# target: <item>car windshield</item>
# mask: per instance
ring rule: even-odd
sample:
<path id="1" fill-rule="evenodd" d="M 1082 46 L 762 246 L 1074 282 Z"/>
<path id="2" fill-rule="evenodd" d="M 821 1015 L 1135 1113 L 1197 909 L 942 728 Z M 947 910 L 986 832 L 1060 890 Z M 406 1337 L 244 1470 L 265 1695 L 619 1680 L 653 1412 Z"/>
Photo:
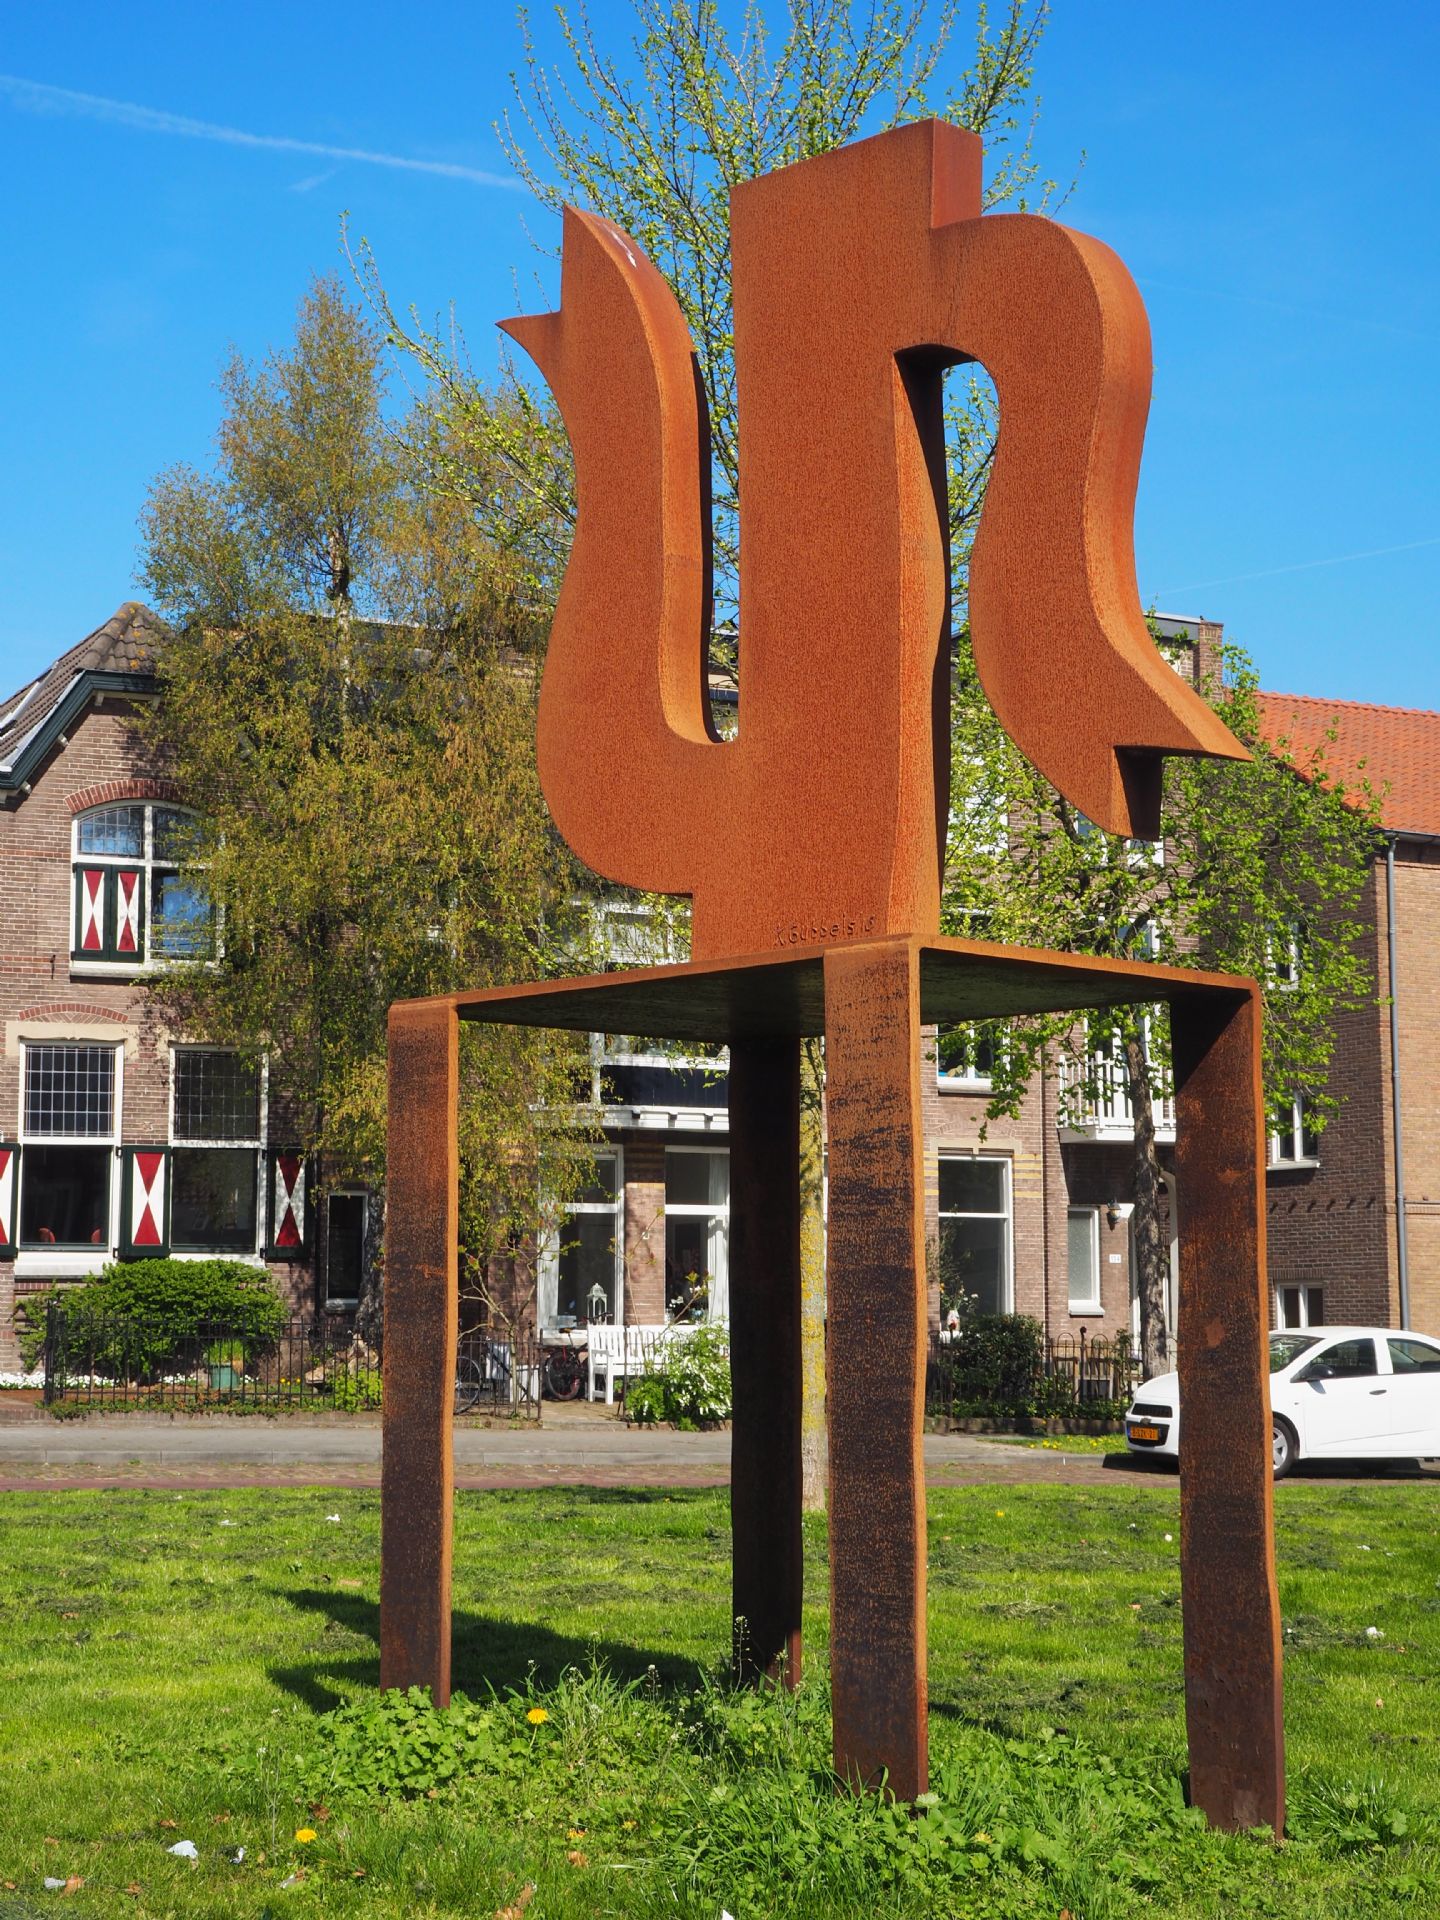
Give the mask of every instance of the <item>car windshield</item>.
<path id="1" fill-rule="evenodd" d="M 1272 1374 L 1287 1367 L 1304 1352 L 1318 1343 L 1318 1336 L 1306 1333 L 1288 1331 L 1271 1334 L 1269 1346 L 1269 1369 Z"/>

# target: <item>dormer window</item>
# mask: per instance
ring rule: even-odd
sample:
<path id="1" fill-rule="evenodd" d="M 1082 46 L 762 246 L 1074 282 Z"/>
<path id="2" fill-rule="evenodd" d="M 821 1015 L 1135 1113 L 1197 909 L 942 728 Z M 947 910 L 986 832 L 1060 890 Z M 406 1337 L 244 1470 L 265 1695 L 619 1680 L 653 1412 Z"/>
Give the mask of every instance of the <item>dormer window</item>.
<path id="1" fill-rule="evenodd" d="M 203 886 L 181 872 L 181 860 L 194 830 L 194 815 L 171 806 L 137 801 L 97 807 L 77 816 L 74 825 L 71 959 L 74 970 L 113 973 L 135 971 L 152 963 L 203 956 L 211 947 L 211 909 Z"/>

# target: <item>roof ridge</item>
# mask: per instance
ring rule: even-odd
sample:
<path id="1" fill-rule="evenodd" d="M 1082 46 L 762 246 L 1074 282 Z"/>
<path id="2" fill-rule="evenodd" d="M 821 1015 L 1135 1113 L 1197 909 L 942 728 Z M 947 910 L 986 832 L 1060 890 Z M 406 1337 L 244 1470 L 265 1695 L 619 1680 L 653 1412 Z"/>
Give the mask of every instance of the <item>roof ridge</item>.
<path id="1" fill-rule="evenodd" d="M 1307 705 L 1331 710 L 1362 711 L 1418 718 L 1440 720 L 1440 710 L 1387 705 L 1387 704 L 1275 691 L 1262 688 L 1257 691 L 1261 700 L 1301 702 Z"/>

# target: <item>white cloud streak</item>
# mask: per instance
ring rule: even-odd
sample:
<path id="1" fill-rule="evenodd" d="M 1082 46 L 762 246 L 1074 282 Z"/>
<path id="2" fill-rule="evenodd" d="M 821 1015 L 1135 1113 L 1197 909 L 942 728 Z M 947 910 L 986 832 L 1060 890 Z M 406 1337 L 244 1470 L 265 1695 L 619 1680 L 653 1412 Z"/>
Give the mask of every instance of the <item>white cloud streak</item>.
<path id="1" fill-rule="evenodd" d="M 1156 601 L 1207 588 L 1246 582 L 1415 551 L 1440 545 L 1440 535 L 1392 546 L 1329 557 L 1175 587 L 1160 589 L 1151 597 Z"/>
<path id="2" fill-rule="evenodd" d="M 341 162 L 354 162 L 522 192 L 527 190 L 517 178 L 449 162 L 419 159 L 366 149 L 352 148 L 278 135 L 257 134 L 139 105 L 0 73 L 0 94 L 7 95 L 15 106 L 30 113 L 84 118 L 137 131 L 193 139 L 246 148 L 308 155 Z"/>

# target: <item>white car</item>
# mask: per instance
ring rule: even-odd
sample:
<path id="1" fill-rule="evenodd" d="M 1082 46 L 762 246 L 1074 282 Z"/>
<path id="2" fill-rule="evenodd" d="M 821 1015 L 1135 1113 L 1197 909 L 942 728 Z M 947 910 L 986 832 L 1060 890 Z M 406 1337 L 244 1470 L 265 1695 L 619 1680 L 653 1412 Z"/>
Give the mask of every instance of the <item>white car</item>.
<path id="1" fill-rule="evenodd" d="M 1322 1327 L 1273 1331 L 1269 1337 L 1274 1475 L 1281 1479 L 1301 1459 L 1414 1459 L 1440 1456 L 1440 1341 L 1408 1331 L 1369 1327 Z M 1139 1386 L 1125 1417 L 1126 1444 L 1133 1453 L 1178 1458 L 1180 1429 L 1179 1376 L 1171 1371 Z"/>

